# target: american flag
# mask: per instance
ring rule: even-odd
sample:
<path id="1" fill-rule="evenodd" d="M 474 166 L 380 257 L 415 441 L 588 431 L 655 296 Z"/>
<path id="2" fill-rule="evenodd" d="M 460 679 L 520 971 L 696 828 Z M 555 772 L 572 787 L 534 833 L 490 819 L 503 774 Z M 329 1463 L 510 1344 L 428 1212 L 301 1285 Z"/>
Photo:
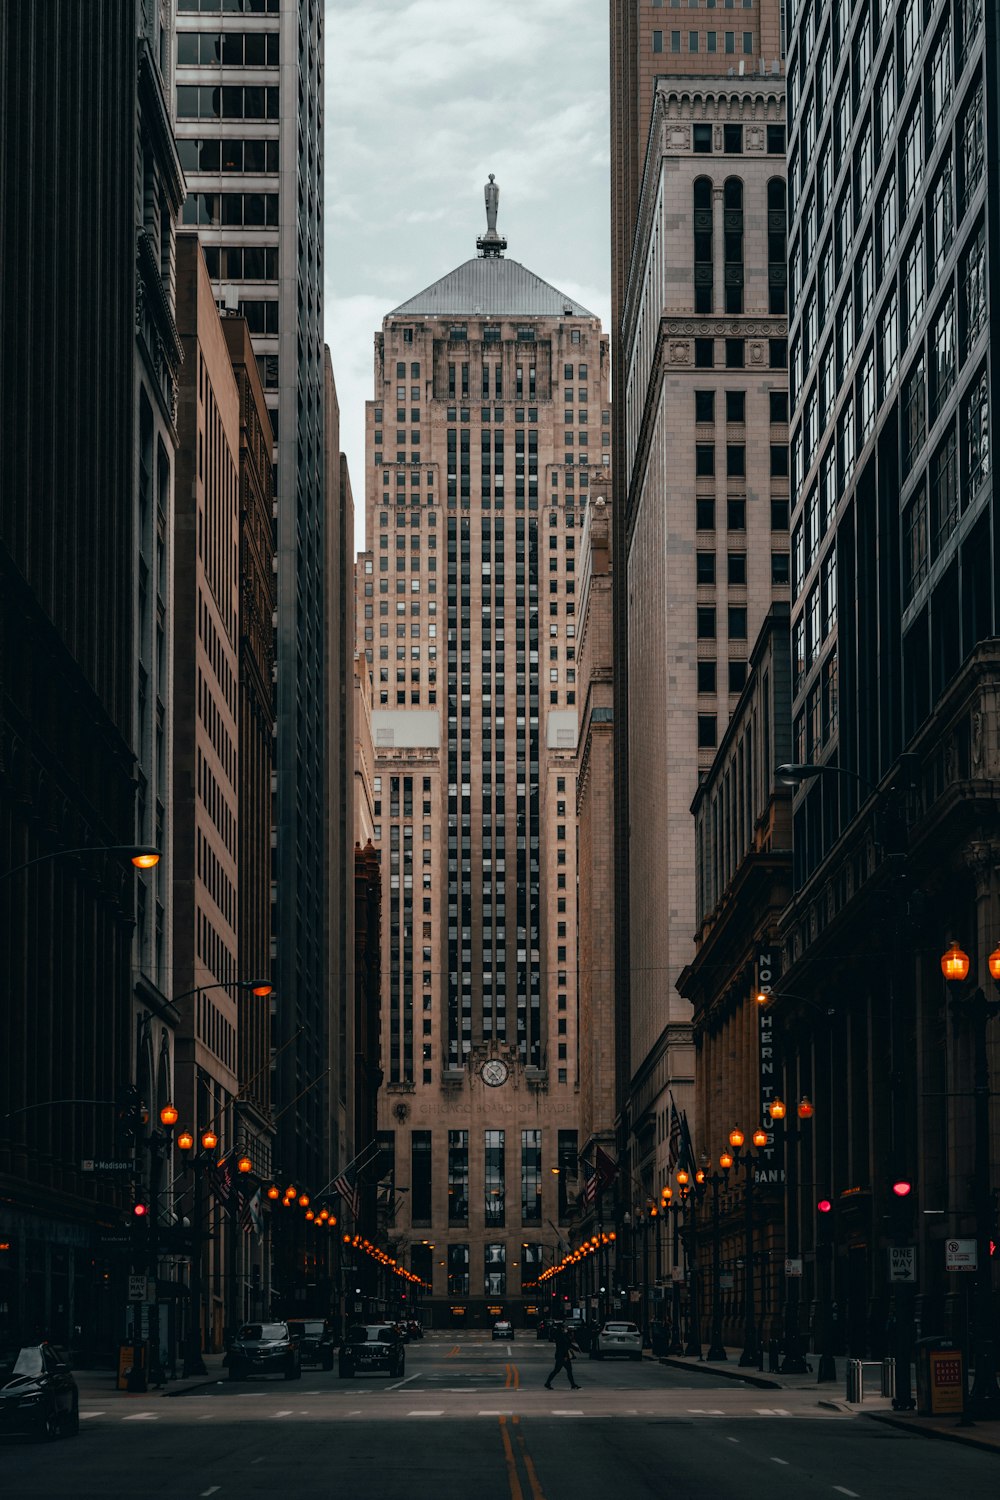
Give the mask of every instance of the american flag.
<path id="1" fill-rule="evenodd" d="M 594 1167 L 588 1162 L 581 1158 L 580 1163 L 584 1179 L 584 1183 L 581 1195 L 583 1204 L 589 1206 L 595 1202 L 600 1182 L 599 1175 Z"/>
<path id="2" fill-rule="evenodd" d="M 617 1165 L 599 1145 L 595 1153 L 597 1175 L 599 1179 L 598 1192 L 612 1186 L 618 1174 Z"/>
<path id="3" fill-rule="evenodd" d="M 674 1171 L 680 1159 L 681 1143 L 681 1122 L 676 1106 L 672 1101 L 670 1115 L 670 1125 L 668 1147 L 668 1165 L 670 1172 Z"/>
<path id="4" fill-rule="evenodd" d="M 253 1231 L 259 1236 L 262 1230 L 261 1197 L 259 1189 L 251 1195 L 246 1195 L 243 1200 L 240 1212 L 240 1225 L 245 1234 Z"/>
<path id="5" fill-rule="evenodd" d="M 349 1208 L 355 1221 L 359 1220 L 360 1210 L 360 1193 L 358 1185 L 356 1170 L 349 1166 L 337 1176 L 332 1185 L 334 1192 L 339 1194 L 345 1207 Z"/>
<path id="6" fill-rule="evenodd" d="M 227 1155 L 217 1162 L 209 1164 L 209 1179 L 211 1188 L 218 1202 L 228 1207 L 231 1194 L 234 1190 L 233 1173 L 231 1156 Z"/>

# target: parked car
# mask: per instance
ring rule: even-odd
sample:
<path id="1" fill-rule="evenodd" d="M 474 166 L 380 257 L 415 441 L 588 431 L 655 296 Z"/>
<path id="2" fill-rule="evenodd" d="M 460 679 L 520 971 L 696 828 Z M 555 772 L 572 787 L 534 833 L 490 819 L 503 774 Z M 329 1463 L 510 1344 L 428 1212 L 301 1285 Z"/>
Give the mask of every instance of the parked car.
<path id="1" fill-rule="evenodd" d="M 514 1332 L 512 1323 L 508 1320 L 499 1320 L 493 1324 L 492 1335 L 492 1340 L 498 1340 L 509 1341 L 514 1338 Z"/>
<path id="2" fill-rule="evenodd" d="M 356 1325 L 350 1328 L 340 1349 L 338 1365 L 340 1378 L 352 1378 L 359 1372 L 383 1370 L 391 1376 L 402 1377 L 405 1369 L 405 1350 L 398 1331 L 393 1324 L 375 1324 L 371 1325 Z"/>
<path id="3" fill-rule="evenodd" d="M 621 1321 L 606 1321 L 597 1335 L 596 1344 L 590 1349 L 590 1357 L 599 1359 L 609 1355 L 621 1355 L 637 1361 L 642 1359 L 642 1335 L 636 1323 Z"/>
<path id="4" fill-rule="evenodd" d="M 66 1352 L 44 1341 L 40 1344 L 0 1349 L 0 1435 L 37 1435 L 53 1439 L 79 1433 L 79 1395 Z"/>
<path id="5" fill-rule="evenodd" d="M 230 1381 L 238 1381 L 251 1375 L 281 1373 L 287 1381 L 301 1378 L 301 1358 L 298 1344 L 286 1322 L 245 1323 L 231 1344 L 227 1359 Z"/>
<path id="6" fill-rule="evenodd" d="M 301 1364 L 312 1363 L 319 1364 L 323 1370 L 333 1370 L 335 1341 L 331 1323 L 324 1319 L 290 1319 L 287 1324 L 291 1336 L 297 1341 Z"/>

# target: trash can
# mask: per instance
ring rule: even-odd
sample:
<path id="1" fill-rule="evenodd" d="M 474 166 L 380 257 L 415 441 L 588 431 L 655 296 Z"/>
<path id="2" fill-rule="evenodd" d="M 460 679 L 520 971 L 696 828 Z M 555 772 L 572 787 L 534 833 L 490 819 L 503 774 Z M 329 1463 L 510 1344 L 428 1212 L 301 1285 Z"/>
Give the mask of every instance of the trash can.
<path id="1" fill-rule="evenodd" d="M 964 1408 L 964 1395 L 965 1385 L 962 1353 L 949 1338 L 930 1337 L 917 1340 L 914 1346 L 916 1361 L 917 1407 L 919 1415 L 930 1416 L 961 1414 Z"/>

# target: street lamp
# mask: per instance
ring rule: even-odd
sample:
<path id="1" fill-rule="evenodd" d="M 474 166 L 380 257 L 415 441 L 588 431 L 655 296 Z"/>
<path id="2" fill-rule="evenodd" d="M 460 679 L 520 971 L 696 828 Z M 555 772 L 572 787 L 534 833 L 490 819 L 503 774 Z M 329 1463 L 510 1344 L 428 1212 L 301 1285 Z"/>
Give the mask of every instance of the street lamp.
<path id="1" fill-rule="evenodd" d="M 738 1363 L 740 1367 L 747 1368 L 758 1365 L 759 1352 L 756 1322 L 753 1232 L 753 1195 L 757 1157 L 749 1150 L 741 1154 L 745 1141 L 744 1133 L 737 1127 L 730 1133 L 729 1140 L 734 1152 L 737 1169 L 745 1167 L 744 1207 L 745 1225 L 744 1345 Z M 752 1134 L 753 1145 L 759 1152 L 768 1146 L 768 1133 L 759 1126 Z"/>
<path id="2" fill-rule="evenodd" d="M 977 1255 L 974 1290 L 974 1319 L 973 1336 L 975 1371 L 968 1407 L 971 1416 L 994 1417 L 1000 1414 L 1000 1395 L 996 1375 L 996 1352 L 992 1328 L 993 1323 L 991 1250 L 993 1201 L 991 1186 L 990 1119 L 989 1109 L 990 1081 L 987 1042 L 987 1022 L 1000 1014 L 1000 1001 L 988 999 L 980 986 L 971 993 L 956 992 L 950 1002 L 954 1012 L 971 1023 L 973 1033 L 974 1163 L 974 1205 L 976 1225 Z M 966 980 L 970 971 L 970 961 L 955 942 L 940 959 L 942 972 L 947 982 L 957 984 Z M 991 975 L 1000 987 L 1000 948 L 990 954 L 988 962 Z"/>
<path id="3" fill-rule="evenodd" d="M 84 846 L 75 848 L 54 850 L 29 860 L 0 873 L 0 881 L 5 880 L 39 864 L 65 857 L 88 854 L 122 853 L 127 855 L 134 866 L 140 869 L 148 869 L 154 867 L 162 857 L 160 851 L 154 847 L 143 845 L 126 844 L 108 846 L 98 845 Z"/>
<path id="4" fill-rule="evenodd" d="M 195 1138 L 190 1130 L 181 1131 L 177 1139 L 178 1148 L 185 1154 L 186 1164 L 194 1175 L 194 1193 L 192 1213 L 193 1247 L 191 1266 L 190 1309 L 184 1350 L 183 1379 L 207 1373 L 202 1354 L 203 1250 L 203 1224 L 204 1208 L 203 1173 L 206 1166 L 213 1160 L 218 1144 L 218 1136 L 209 1128 L 201 1133 L 199 1150 L 195 1150 Z"/>
<path id="5" fill-rule="evenodd" d="M 721 1301 L 721 1240 L 719 1195 L 721 1185 L 728 1182 L 728 1173 L 734 1160 L 730 1151 L 722 1151 L 719 1160 L 720 1171 L 713 1171 L 709 1179 L 712 1191 L 713 1258 L 712 1312 L 709 1348 L 705 1357 L 707 1361 L 725 1362 L 727 1357 L 722 1340 Z"/>

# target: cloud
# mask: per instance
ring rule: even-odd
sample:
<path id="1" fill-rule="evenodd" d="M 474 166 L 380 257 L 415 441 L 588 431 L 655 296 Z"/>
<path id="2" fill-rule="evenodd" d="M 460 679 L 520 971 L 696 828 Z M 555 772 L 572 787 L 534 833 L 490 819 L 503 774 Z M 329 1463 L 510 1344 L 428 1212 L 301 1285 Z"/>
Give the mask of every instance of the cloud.
<path id="1" fill-rule="evenodd" d="M 610 300 L 609 225 L 608 23 L 606 7 L 573 0 L 505 0 L 501 8 L 484 0 L 326 0 L 326 323 L 342 409 L 342 445 L 349 458 L 361 527 L 364 513 L 364 401 L 372 396 L 372 338 L 388 310 L 475 254 L 475 240 L 485 226 L 482 189 L 488 173 L 495 172 L 501 191 L 499 226 L 510 242 L 509 254 L 607 320 Z"/>

